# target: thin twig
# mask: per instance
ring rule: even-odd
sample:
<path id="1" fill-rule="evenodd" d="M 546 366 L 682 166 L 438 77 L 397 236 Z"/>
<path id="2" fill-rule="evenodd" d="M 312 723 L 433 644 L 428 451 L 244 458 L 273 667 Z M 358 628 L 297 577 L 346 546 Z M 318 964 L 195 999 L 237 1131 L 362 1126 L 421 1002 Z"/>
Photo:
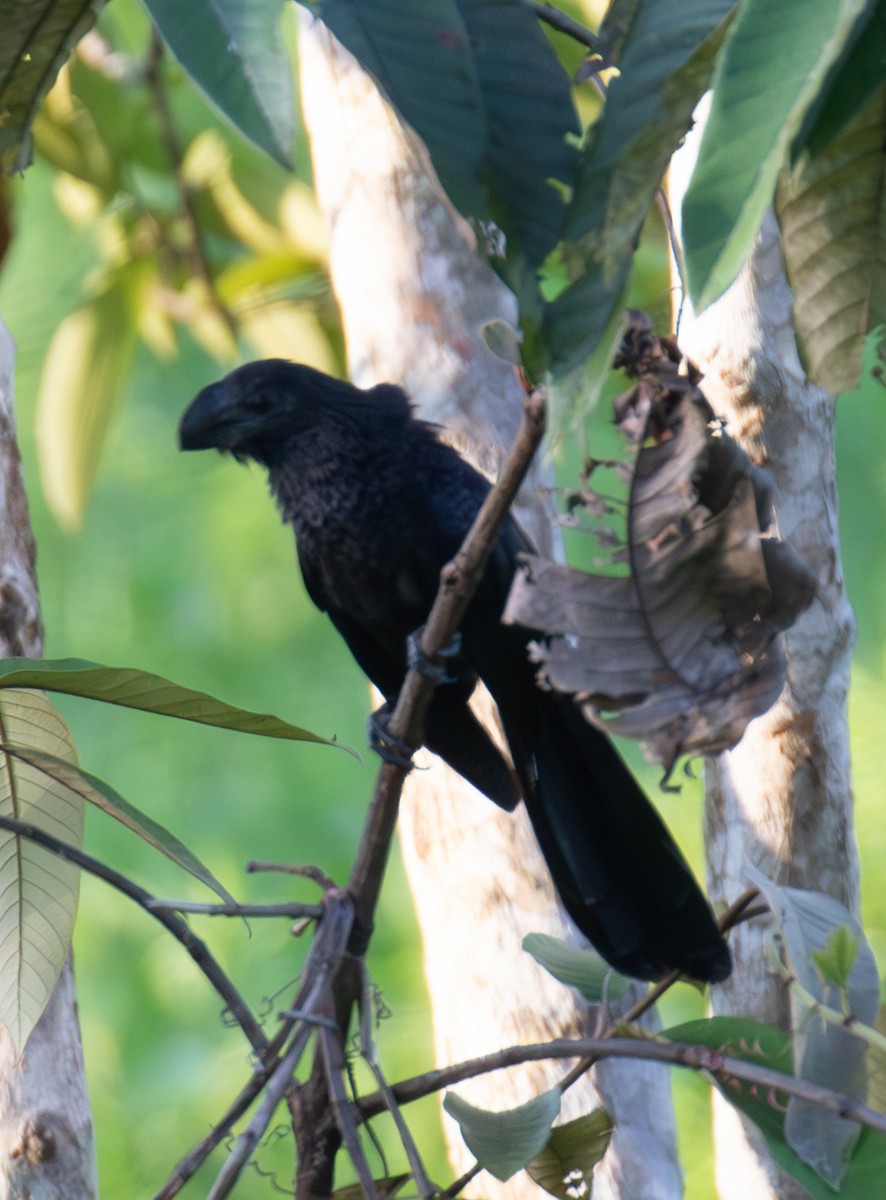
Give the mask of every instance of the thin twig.
<path id="1" fill-rule="evenodd" d="M 305 878 L 315 883 L 324 890 L 337 887 L 337 883 L 319 867 L 312 864 L 281 863 L 257 860 L 251 860 L 244 866 L 247 874 L 268 872 L 291 875 Z"/>
<path id="2" fill-rule="evenodd" d="M 155 897 L 112 868 L 73 846 L 58 840 L 37 826 L 0 815 L 0 828 L 27 839 L 106 882 L 132 900 L 168 930 L 180 942 L 197 966 L 217 992 L 255 1050 L 261 1053 L 267 1047 L 267 1038 L 244 999 L 203 942 L 180 917 L 163 909 L 153 910 L 151 905 Z"/>
<path id="3" fill-rule="evenodd" d="M 323 911 L 322 904 L 283 903 L 277 904 L 251 904 L 223 903 L 211 904 L 158 898 L 150 901 L 147 906 L 150 911 L 163 911 L 194 914 L 209 916 L 258 918 L 267 917 L 309 918 L 318 919 Z"/>
<path id="4" fill-rule="evenodd" d="M 434 1070 L 392 1086 L 392 1092 L 400 1103 L 412 1102 L 466 1079 L 527 1062 L 580 1057 L 598 1060 L 612 1058 L 648 1061 L 710 1073 L 723 1083 L 738 1079 L 766 1090 L 770 1089 L 805 1100 L 839 1116 L 858 1121 L 878 1131 L 886 1132 L 886 1113 L 879 1112 L 853 1097 L 803 1079 L 792 1077 L 762 1065 L 728 1055 L 704 1046 L 649 1038 L 605 1037 L 576 1039 L 555 1039 L 551 1042 L 511 1047 L 444 1068 Z M 382 1105 L 379 1093 L 359 1101 L 361 1115 L 372 1115 Z M 374 1101 L 372 1114 L 367 1112 L 369 1100 Z"/>
<path id="5" fill-rule="evenodd" d="M 324 1064 L 330 1100 L 337 1125 L 341 1133 L 344 1147 L 348 1154 L 355 1169 L 366 1200 L 379 1200 L 372 1171 L 360 1141 L 358 1131 L 359 1121 L 354 1103 L 348 1095 L 344 1082 L 345 1061 L 338 1029 L 334 1032 L 323 1028 L 319 1034 L 319 1042 Z"/>
<path id="6" fill-rule="evenodd" d="M 220 1200 L 229 1195 L 245 1165 L 264 1135 L 278 1105 L 292 1082 L 293 1074 L 316 1028 L 308 1019 L 302 1019 L 297 1024 L 289 1046 L 267 1080 L 260 1105 L 247 1127 L 239 1137 L 207 1196 L 207 1200 Z M 350 897 L 338 890 L 330 890 L 324 900 L 325 912 L 308 955 L 304 970 L 304 992 L 299 996 L 297 1006 L 302 1013 L 312 1013 L 322 1008 L 328 999 L 331 987 L 342 960 L 351 930 L 353 913 Z"/>
<path id="7" fill-rule="evenodd" d="M 529 7 L 541 21 L 560 32 L 565 34 L 594 52 L 598 52 L 600 43 L 598 38 L 588 29 L 552 5 L 540 3 L 527 3 Z"/>
<path id="8" fill-rule="evenodd" d="M 371 1027 L 373 1009 L 369 992 L 369 976 L 364 967 L 362 974 L 362 989 L 360 1007 L 360 1033 L 361 1055 L 374 1075 L 378 1089 L 393 1120 L 402 1145 L 404 1149 L 417 1190 L 422 1200 L 432 1200 L 438 1191 L 429 1178 L 416 1143 L 382 1071 Z"/>

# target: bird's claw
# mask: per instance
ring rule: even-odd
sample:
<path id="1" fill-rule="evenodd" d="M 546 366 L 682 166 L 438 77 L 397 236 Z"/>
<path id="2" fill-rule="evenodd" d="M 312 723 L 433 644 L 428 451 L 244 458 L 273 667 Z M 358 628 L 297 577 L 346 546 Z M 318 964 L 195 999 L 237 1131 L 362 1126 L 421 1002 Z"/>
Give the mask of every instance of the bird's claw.
<path id="1" fill-rule="evenodd" d="M 415 748 L 404 741 L 393 736 L 387 728 L 388 707 L 386 705 L 369 716 L 367 725 L 370 748 L 377 753 L 383 762 L 399 767 L 408 773 L 414 765 L 412 760 Z"/>
<path id="2" fill-rule="evenodd" d="M 457 683 L 463 673 L 456 667 L 462 651 L 462 637 L 460 632 L 455 632 L 447 645 L 435 651 L 434 656 L 427 656 L 422 647 L 424 626 L 409 635 L 407 639 L 407 660 L 410 668 L 431 679 L 438 685 Z"/>

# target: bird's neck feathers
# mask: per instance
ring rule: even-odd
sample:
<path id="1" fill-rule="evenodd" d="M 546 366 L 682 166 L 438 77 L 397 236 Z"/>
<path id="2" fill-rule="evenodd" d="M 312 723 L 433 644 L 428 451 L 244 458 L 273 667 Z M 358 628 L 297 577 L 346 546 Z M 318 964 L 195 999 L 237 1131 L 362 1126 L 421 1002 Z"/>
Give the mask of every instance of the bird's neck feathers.
<path id="1" fill-rule="evenodd" d="M 322 512 L 328 521 L 331 508 L 327 498 L 330 491 L 335 491 L 337 511 L 344 517 L 344 509 L 373 504 L 375 496 L 383 491 L 392 469 L 410 456 L 417 441 L 437 440 L 431 428 L 412 417 L 412 405 L 401 388 L 386 384 L 364 391 L 355 389 L 328 396 L 317 407 L 315 420 L 282 440 L 278 451 L 267 464 L 270 486 L 285 521 L 292 523 L 297 530 L 320 523 Z"/>

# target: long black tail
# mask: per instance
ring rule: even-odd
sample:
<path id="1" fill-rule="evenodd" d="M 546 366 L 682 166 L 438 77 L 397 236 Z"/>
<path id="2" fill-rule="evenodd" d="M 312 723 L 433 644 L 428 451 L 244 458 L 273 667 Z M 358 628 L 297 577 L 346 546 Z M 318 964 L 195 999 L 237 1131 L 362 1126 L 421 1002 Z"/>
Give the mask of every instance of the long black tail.
<path id="1" fill-rule="evenodd" d="M 524 798 L 539 843 L 563 903 L 578 927 L 614 968 L 638 978 L 655 979 L 674 968 L 698 980 L 720 982 L 731 972 L 731 959 L 708 904 L 670 833 L 607 737 L 586 723 L 570 697 L 534 689 L 536 701 L 530 714 L 525 703 L 515 706 L 500 702 L 505 728 L 523 782 Z"/>

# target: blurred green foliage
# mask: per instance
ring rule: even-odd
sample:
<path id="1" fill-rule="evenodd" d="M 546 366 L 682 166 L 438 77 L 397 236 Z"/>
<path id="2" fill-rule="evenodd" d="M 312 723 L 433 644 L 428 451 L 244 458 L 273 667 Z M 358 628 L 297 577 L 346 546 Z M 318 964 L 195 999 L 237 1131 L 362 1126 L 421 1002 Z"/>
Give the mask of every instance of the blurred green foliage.
<path id="1" fill-rule="evenodd" d="M 176 421 L 191 396 L 220 371 L 218 358 L 235 354 L 234 341 L 213 300 L 191 283 L 189 236 L 157 137 L 154 108 L 137 90 L 121 101 L 100 72 L 80 61 L 60 86 L 37 129 L 37 162 L 12 188 L 17 236 L 0 278 L 0 314 L 17 338 L 20 435 L 38 544 L 47 655 L 84 657 L 158 672 L 246 707 L 267 711 L 362 749 L 369 692 L 344 645 L 306 599 L 295 568 L 291 535 L 277 520 L 260 474 L 210 456 L 179 457 L 175 444 Z M 182 951 L 146 916 L 93 879 L 84 882 L 75 952 L 87 1067 L 95 1110 L 103 1191 L 122 1200 L 151 1194 L 179 1156 L 200 1138 L 250 1073 L 248 1049 Z M 348 874 L 375 767 L 323 746 L 278 744 L 59 698 L 85 765 L 182 838 L 238 897 L 252 901 L 315 897 L 308 883 L 242 872 L 248 858 L 316 863 L 340 881 Z M 328 366 L 340 365 L 340 346 L 307 191 L 226 131 L 172 69 L 165 78 L 219 295 L 234 312 L 242 353 L 284 353 Z M 851 714 L 867 933 L 886 961 L 886 828 L 879 815 L 881 781 L 885 777 L 886 559 L 880 545 L 886 522 L 886 481 L 880 447 L 886 443 L 886 407 L 881 387 L 871 381 L 841 402 L 837 432 L 845 570 L 860 624 Z M 121 246 L 140 259 L 140 304 L 102 454 L 90 466 L 95 482 L 88 506 L 67 510 L 69 529 L 61 530 L 38 483 L 35 413 L 48 348 L 63 321 L 92 300 L 120 260 Z M 389 1078 L 416 1073 L 432 1065 L 430 1029 L 415 926 L 400 866 L 394 862 L 383 897 L 369 962 L 392 1018 L 380 1021 L 379 1038 Z M 269 1018 L 289 1001 L 304 952 L 283 924 L 194 921 L 229 970 Z M 205 899 L 192 882 L 122 829 L 91 812 L 86 847 L 159 894 Z M 678 1118 L 690 1200 L 712 1196 L 706 1083 L 679 1073 Z M 661 796 L 661 809 L 696 867 L 701 865 L 700 784 L 688 782 L 679 796 Z M 653 247 L 642 251 L 634 302 L 663 313 L 669 294 L 662 254 Z M 435 1101 L 409 1109 L 433 1176 L 447 1180 Z M 105 11 L 103 26 L 131 53 L 144 54 L 147 32 L 134 7 L 122 2 Z M 667 1024 L 700 1016 L 702 1000 L 685 989 L 667 1000 Z M 277 1169 L 286 1187 L 289 1138 L 257 1155 L 260 1169 Z M 44 406 L 43 467 L 61 419 Z M 72 99 L 74 83 L 97 100 L 88 117 Z M 270 1183 L 257 1179 L 242 1194 L 270 1195 Z M 304 144 L 297 146 L 298 179 L 307 179 Z M 55 366 L 56 387 L 66 383 L 65 356 Z M 404 1168 L 397 1156 L 384 1165 L 374 1157 L 379 1172 Z M 98 174 L 86 180 L 87 158 Z"/>

